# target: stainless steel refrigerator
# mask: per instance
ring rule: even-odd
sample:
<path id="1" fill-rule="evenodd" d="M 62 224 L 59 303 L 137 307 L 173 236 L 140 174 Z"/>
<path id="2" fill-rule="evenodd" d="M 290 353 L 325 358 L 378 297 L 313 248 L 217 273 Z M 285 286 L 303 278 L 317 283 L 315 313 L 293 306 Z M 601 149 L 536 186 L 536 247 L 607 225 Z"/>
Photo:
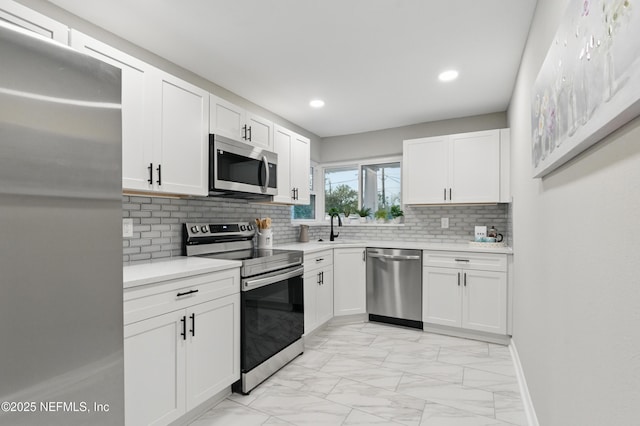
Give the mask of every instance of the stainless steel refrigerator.
<path id="1" fill-rule="evenodd" d="M 124 423 L 123 372 L 121 177 L 121 83 L 120 70 L 67 48 L 0 23 L 0 404 L 0 425 L 86 425 L 120 424 Z"/>

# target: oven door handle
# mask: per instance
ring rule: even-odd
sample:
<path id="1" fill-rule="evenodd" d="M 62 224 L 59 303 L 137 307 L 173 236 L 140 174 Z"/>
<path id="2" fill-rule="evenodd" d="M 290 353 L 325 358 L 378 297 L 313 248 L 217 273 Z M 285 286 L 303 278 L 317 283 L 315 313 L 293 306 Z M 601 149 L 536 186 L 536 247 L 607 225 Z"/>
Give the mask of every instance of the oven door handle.
<path id="1" fill-rule="evenodd" d="M 304 267 L 302 266 L 300 267 L 288 272 L 271 276 L 264 278 L 260 278 L 248 280 L 244 281 L 242 290 L 247 291 L 262 287 L 271 284 L 284 280 L 297 276 L 303 275 L 304 271 Z"/>

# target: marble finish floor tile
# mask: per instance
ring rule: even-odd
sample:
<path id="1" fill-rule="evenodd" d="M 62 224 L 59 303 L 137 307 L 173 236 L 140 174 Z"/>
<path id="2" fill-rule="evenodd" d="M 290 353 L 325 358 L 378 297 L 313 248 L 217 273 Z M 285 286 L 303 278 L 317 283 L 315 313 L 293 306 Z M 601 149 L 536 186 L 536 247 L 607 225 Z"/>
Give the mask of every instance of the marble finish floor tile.
<path id="1" fill-rule="evenodd" d="M 249 395 L 232 394 L 191 424 L 197 426 L 238 425 L 378 425 L 444 426 L 526 426 L 526 420 L 509 348 L 500 345 L 424 332 L 417 330 L 368 322 L 330 325 L 305 338 L 305 352 L 252 391 Z"/>

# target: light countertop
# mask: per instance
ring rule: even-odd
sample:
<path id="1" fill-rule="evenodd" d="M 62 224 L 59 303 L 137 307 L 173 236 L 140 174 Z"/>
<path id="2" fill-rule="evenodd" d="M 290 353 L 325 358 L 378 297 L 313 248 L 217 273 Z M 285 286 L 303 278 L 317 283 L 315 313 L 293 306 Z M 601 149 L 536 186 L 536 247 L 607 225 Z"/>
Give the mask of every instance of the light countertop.
<path id="1" fill-rule="evenodd" d="M 376 247 L 381 248 L 414 249 L 440 251 L 473 252 L 483 253 L 506 254 L 513 254 L 512 247 L 500 247 L 496 248 L 490 247 L 485 248 L 473 246 L 469 244 L 452 244 L 434 243 L 416 242 L 394 241 L 356 240 L 338 240 L 333 242 L 327 241 L 311 241 L 307 243 L 290 243 L 274 246 L 274 248 L 296 250 L 301 250 L 307 253 L 315 252 L 327 249 L 342 248 Z"/>
<path id="2" fill-rule="evenodd" d="M 173 279 L 182 278 L 195 275 L 213 272 L 240 267 L 242 263 L 239 261 L 180 256 L 167 259 L 152 261 L 123 266 L 123 285 L 125 289 L 137 286 Z"/>

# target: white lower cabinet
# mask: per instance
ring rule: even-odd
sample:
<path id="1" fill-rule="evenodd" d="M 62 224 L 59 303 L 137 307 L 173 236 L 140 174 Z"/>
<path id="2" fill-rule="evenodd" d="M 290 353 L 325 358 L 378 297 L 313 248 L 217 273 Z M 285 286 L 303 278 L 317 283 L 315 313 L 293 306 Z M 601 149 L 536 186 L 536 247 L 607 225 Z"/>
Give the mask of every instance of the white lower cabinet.
<path id="1" fill-rule="evenodd" d="M 166 425 L 179 418 L 187 412 L 227 388 L 240 377 L 240 311 L 239 270 L 233 270 L 162 282 L 155 285 L 132 289 L 125 293 L 124 355 L 125 371 L 125 425 Z M 157 314 L 159 305 L 168 313 Z M 136 321 L 128 323 L 127 318 Z"/>
<path id="2" fill-rule="evenodd" d="M 167 424 L 178 418 L 185 412 L 186 402 L 184 397 L 185 357 L 185 344 L 179 337 L 184 311 L 170 313 L 125 326 L 124 331 L 125 391 L 125 425 L 156 425 Z"/>
<path id="3" fill-rule="evenodd" d="M 449 254 L 437 253 L 432 256 L 425 250 L 423 257 L 423 323 L 434 324 L 503 335 L 507 334 L 507 288 L 506 255 L 494 254 L 454 253 Z"/>
<path id="4" fill-rule="evenodd" d="M 338 248 L 334 249 L 334 315 L 339 316 L 366 313 L 366 264 L 365 257 L 366 247 L 359 248 Z"/>
<path id="5" fill-rule="evenodd" d="M 334 283 L 333 282 L 333 250 L 326 250 L 318 253 L 305 254 L 304 265 L 305 265 L 304 284 L 304 330 L 305 334 L 309 334 L 319 326 L 330 320 L 333 316 Z"/>

